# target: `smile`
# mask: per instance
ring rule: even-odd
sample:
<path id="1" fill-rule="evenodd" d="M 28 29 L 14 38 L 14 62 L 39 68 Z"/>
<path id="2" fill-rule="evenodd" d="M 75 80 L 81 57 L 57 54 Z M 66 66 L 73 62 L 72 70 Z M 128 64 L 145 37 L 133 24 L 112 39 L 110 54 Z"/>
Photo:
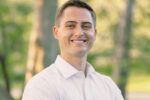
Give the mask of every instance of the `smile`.
<path id="1" fill-rule="evenodd" d="M 78 44 L 87 42 L 87 40 L 85 39 L 81 39 L 77 40 L 71 40 L 71 42 L 76 43 Z"/>

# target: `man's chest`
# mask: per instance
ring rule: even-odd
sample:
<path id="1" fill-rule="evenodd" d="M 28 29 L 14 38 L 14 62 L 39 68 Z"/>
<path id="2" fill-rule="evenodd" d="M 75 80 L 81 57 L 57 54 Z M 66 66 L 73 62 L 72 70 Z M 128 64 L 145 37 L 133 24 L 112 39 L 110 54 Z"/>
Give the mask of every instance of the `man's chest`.
<path id="1" fill-rule="evenodd" d="M 62 83 L 59 88 L 60 88 L 59 94 L 60 98 L 60 100 L 111 100 L 113 99 L 109 97 L 111 97 L 109 92 L 107 92 L 107 90 L 104 85 L 91 80 L 72 80 L 74 81 L 66 82 L 62 82 Z"/>

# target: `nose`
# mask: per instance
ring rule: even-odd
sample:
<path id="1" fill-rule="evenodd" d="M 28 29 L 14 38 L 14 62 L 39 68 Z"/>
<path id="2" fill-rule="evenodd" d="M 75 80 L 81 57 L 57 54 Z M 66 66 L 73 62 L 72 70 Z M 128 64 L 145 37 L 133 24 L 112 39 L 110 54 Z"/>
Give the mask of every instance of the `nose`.
<path id="1" fill-rule="evenodd" d="M 75 34 L 76 36 L 80 36 L 84 35 L 84 32 L 81 26 L 78 26 L 76 29 Z"/>

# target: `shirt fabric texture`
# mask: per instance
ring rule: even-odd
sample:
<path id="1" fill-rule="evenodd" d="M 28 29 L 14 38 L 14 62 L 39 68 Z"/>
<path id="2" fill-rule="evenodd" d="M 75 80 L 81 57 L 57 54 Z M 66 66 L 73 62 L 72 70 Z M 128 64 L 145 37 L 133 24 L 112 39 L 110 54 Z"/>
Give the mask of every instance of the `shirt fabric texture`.
<path id="1" fill-rule="evenodd" d="M 95 71 L 93 67 L 88 63 L 87 64 L 87 73 L 86 78 L 83 72 L 79 71 L 72 66 L 72 65 L 68 63 L 58 55 L 56 60 L 54 64 L 51 65 L 47 68 L 42 71 L 36 75 L 29 81 L 24 90 L 22 100 L 124 100 L 120 91 L 116 84 L 112 81 L 112 79 L 107 76 L 101 74 Z"/>

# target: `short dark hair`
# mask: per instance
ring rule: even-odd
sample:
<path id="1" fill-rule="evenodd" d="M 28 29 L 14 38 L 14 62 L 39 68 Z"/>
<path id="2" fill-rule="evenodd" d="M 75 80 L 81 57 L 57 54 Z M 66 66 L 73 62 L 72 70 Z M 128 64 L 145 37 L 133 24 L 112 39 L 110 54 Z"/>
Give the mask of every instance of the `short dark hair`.
<path id="1" fill-rule="evenodd" d="M 94 26 L 96 26 L 96 15 L 94 11 L 91 7 L 92 6 L 90 6 L 86 3 L 82 1 L 78 0 L 69 0 L 61 6 L 57 11 L 55 18 L 55 24 L 58 25 L 60 24 L 60 21 L 63 13 L 66 8 L 71 7 L 85 8 L 86 9 L 90 12 L 93 20 Z"/>

